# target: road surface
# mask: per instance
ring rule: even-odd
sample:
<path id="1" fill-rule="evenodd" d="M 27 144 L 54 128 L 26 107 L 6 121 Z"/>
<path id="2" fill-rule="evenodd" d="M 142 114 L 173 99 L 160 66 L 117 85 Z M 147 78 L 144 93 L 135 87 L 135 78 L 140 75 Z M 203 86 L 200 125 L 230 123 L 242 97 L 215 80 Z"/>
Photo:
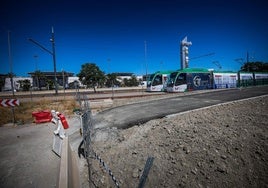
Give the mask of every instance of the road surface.
<path id="1" fill-rule="evenodd" d="M 94 126 L 96 129 L 109 127 L 126 128 L 142 123 L 146 122 L 152 119 L 164 117 L 168 115 L 195 109 L 209 106 L 226 102 L 231 101 L 253 97 L 264 95 L 268 94 L 268 86 L 262 86 L 258 87 L 254 87 L 238 89 L 220 90 L 213 90 L 210 92 L 192 95 L 174 97 L 133 104 L 114 108 L 104 111 L 99 113 L 94 116 Z"/>
<path id="2" fill-rule="evenodd" d="M 56 188 L 59 172 L 60 159 L 52 150 L 54 130 L 57 129 L 55 125 L 51 123 L 33 124 L 19 126 L 7 125 L 0 127 L 0 188 L 12 188 L 16 187 L 25 188 Z M 75 132 L 79 135 L 80 121 L 78 118 L 69 119 L 70 128 L 66 131 L 69 136 Z"/>
<path id="3" fill-rule="evenodd" d="M 57 183 L 57 179 L 60 159 L 56 154 L 52 152 L 53 132 L 56 127 L 51 123 L 43 124 L 31 124 L 27 126 L 8 126 L 0 127 L 0 187 L 55 187 Z M 94 116 L 95 128 L 110 127 L 126 128 L 132 125 L 145 122 L 151 119 L 163 117 L 167 115 L 221 103 L 229 101 L 268 94 L 268 85 L 261 87 L 257 87 L 241 89 L 221 90 L 215 90 L 207 93 L 168 98 L 133 104 L 119 107 L 104 111 Z M 77 135 L 77 137 L 71 137 L 70 142 L 75 150 L 81 139 L 78 131 L 80 127 L 80 120 L 76 118 L 69 121 L 70 126 L 69 135 Z"/>

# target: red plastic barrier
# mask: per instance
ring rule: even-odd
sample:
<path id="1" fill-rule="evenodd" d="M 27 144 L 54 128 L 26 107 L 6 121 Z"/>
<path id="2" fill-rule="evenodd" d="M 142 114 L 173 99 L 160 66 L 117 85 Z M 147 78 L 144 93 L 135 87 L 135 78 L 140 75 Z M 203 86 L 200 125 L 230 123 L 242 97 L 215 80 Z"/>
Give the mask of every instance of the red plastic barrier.
<path id="1" fill-rule="evenodd" d="M 64 129 L 68 129 L 69 127 L 68 123 L 64 115 L 60 113 L 59 115 L 58 113 L 58 116 L 60 119 Z"/>
<path id="2" fill-rule="evenodd" d="M 45 111 L 33 112 L 32 111 L 32 116 L 35 117 L 35 123 L 41 123 L 50 122 L 52 118 L 51 112 L 47 110 L 43 110 Z"/>

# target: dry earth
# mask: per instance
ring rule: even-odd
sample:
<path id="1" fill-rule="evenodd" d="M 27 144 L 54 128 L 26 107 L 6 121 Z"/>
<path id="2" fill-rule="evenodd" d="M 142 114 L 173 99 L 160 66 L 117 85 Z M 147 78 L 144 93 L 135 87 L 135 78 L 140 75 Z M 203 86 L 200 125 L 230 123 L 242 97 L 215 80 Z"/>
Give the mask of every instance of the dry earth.
<path id="1" fill-rule="evenodd" d="M 112 171 L 116 179 L 119 183 L 120 187 L 137 187 L 145 164 L 148 156 L 154 157 L 154 161 L 146 181 L 145 187 L 268 187 L 268 96 L 256 98 L 219 105 L 208 108 L 197 110 L 160 119 L 152 120 L 144 124 L 139 125 L 123 130 L 111 129 L 99 130 L 95 130 L 95 138 L 93 144 L 94 151 L 102 158 Z M 114 183 L 103 167 L 99 164 L 97 160 L 92 160 L 91 178 L 96 187 L 114 187 Z"/>

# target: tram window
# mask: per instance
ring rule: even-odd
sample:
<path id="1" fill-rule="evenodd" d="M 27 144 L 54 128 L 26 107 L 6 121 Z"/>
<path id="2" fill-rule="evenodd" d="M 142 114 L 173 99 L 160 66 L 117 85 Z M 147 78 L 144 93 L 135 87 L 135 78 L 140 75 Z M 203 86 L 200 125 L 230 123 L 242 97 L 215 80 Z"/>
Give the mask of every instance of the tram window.
<path id="1" fill-rule="evenodd" d="M 152 83 L 153 86 L 160 85 L 162 84 L 162 76 L 160 75 L 156 75 L 153 81 L 153 85 Z"/>
<path id="2" fill-rule="evenodd" d="M 176 80 L 175 84 L 176 86 L 184 84 L 186 84 L 186 73 L 183 73 L 179 74 Z"/>

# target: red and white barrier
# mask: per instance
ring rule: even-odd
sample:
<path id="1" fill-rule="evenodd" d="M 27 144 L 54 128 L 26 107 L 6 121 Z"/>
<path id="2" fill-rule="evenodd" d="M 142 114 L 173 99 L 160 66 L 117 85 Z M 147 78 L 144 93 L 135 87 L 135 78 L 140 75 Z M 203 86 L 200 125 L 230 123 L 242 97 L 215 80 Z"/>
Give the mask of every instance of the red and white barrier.
<path id="1" fill-rule="evenodd" d="M 10 107 L 19 106 L 19 100 L 17 99 L 0 99 L 0 106 L 6 107 Z"/>
<path id="2" fill-rule="evenodd" d="M 50 122 L 52 118 L 51 112 L 48 110 L 43 110 L 45 111 L 32 112 L 32 116 L 35 117 L 35 123 L 41 123 Z"/>

